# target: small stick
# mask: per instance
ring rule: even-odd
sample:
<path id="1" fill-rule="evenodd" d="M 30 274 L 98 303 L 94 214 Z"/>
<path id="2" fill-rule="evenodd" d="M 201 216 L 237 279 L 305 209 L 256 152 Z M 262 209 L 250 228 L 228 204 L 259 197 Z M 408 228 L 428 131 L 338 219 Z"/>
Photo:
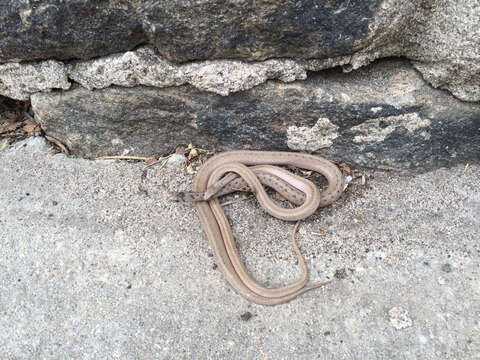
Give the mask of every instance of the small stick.
<path id="1" fill-rule="evenodd" d="M 175 154 L 171 154 L 163 158 L 162 157 L 163 162 L 158 170 L 162 169 L 167 163 L 169 158 Z M 146 166 L 145 166 L 144 170 L 154 165 L 155 165 L 162 161 L 159 158 L 158 160 Z"/>
<path id="2" fill-rule="evenodd" d="M 131 160 L 146 161 L 152 159 L 152 157 L 148 157 L 130 156 L 102 156 L 92 159 L 95 160 L 114 159 L 127 160 Z"/>

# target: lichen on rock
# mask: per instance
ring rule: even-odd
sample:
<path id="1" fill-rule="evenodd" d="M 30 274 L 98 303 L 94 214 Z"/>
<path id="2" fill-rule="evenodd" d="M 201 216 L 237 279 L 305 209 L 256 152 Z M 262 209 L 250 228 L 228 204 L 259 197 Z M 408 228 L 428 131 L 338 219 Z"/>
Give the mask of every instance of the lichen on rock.
<path id="1" fill-rule="evenodd" d="M 317 150 L 331 146 L 333 142 L 339 135 L 337 131 L 339 127 L 335 125 L 327 118 L 319 118 L 313 127 L 300 126 L 298 127 L 294 125 L 288 127 L 287 132 L 287 144 L 290 149 L 304 151 L 313 152 Z"/>

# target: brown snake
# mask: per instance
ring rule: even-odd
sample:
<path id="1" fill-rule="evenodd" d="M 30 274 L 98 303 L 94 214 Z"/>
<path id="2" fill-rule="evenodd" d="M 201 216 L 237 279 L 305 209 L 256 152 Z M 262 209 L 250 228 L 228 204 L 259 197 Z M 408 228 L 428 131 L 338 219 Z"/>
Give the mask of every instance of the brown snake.
<path id="1" fill-rule="evenodd" d="M 298 226 L 298 221 L 314 213 L 319 206 L 326 206 L 337 200 L 343 190 L 343 178 L 339 169 L 332 163 L 318 156 L 288 152 L 232 151 L 219 154 L 209 159 L 197 174 L 192 193 L 180 193 L 176 196 L 182 201 L 195 201 L 198 215 L 211 247 L 217 264 L 230 284 L 237 292 L 248 300 L 262 305 L 274 305 L 286 302 L 309 290 L 322 286 L 327 283 L 319 283 L 306 286 L 308 274 L 306 265 L 295 241 L 295 232 Z M 289 221 L 297 221 L 291 238 L 302 272 L 298 280 L 288 285 L 277 288 L 266 288 L 250 276 L 238 253 L 228 221 L 218 200 L 219 196 L 234 191 L 236 187 L 245 187 L 245 183 L 254 192 L 261 206 L 274 217 Z M 328 180 L 328 187 L 322 192 L 311 182 L 280 168 L 270 165 L 280 165 L 293 166 L 318 172 Z M 299 206 L 292 209 L 283 208 L 277 205 L 269 198 L 264 189 L 262 183 L 272 187 L 282 195 Z"/>

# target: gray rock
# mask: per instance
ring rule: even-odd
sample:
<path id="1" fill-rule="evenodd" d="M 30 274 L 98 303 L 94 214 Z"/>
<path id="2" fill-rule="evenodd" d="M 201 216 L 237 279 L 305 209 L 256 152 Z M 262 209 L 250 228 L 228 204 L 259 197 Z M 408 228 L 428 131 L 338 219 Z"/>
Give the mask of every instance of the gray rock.
<path id="1" fill-rule="evenodd" d="M 112 87 L 102 90 L 91 91 L 81 87 L 65 92 L 48 93 L 39 93 L 32 96 L 32 104 L 35 114 L 35 118 L 41 125 L 46 133 L 66 144 L 73 154 L 88 157 L 116 154 L 142 154 L 146 156 L 156 155 L 174 150 L 178 144 L 196 140 L 203 144 L 213 141 L 213 136 L 200 134 L 195 124 L 195 110 L 199 100 L 203 101 L 209 96 L 191 87 L 183 87 L 164 89 L 158 89 L 147 87 L 126 88 Z M 195 99 L 198 95 L 202 99 Z"/>
<path id="2" fill-rule="evenodd" d="M 157 1 L 145 0 L 130 2 L 119 0 L 104 2 L 89 0 L 44 0 L 40 3 L 34 2 L 9 0 L 0 10 L 0 22 L 6 25 L 1 28 L 0 61 L 10 61 L 55 58 L 62 59 L 79 58 L 84 59 L 132 49 L 136 45 L 148 42 L 155 45 L 168 59 L 181 62 L 192 60 L 223 58 L 265 59 L 272 57 L 329 57 L 348 52 L 369 42 L 369 26 L 381 1 L 356 2 L 334 5 L 325 0 L 313 4 L 309 1 L 245 1 L 209 0 L 200 2 L 191 0 L 179 2 L 164 0 Z"/>
<path id="3" fill-rule="evenodd" d="M 14 154 L 18 153 L 27 154 L 33 158 L 40 155 L 51 154 L 53 153 L 52 148 L 45 139 L 44 137 L 37 136 L 39 137 L 29 137 L 27 141 L 21 141 L 13 145 L 9 150 L 10 153 Z"/>
<path id="4" fill-rule="evenodd" d="M 161 88 L 186 84 L 190 84 L 202 90 L 210 91 L 225 96 L 231 93 L 246 90 L 263 83 L 269 79 L 276 79 L 286 82 L 307 79 L 307 71 L 319 70 L 333 66 L 333 61 L 274 59 L 258 62 L 250 62 L 235 60 L 217 60 L 179 64 L 173 63 L 158 55 L 150 45 L 122 54 L 117 54 L 86 61 L 73 61 L 66 64 L 51 60 L 46 61 L 21 63 L 7 63 L 0 66 L 0 94 L 18 100 L 29 100 L 30 95 L 39 92 L 48 92 L 54 89 L 69 89 L 71 80 L 88 89 L 105 88 L 114 85 L 129 87 L 140 85 L 152 86 Z M 337 59 L 335 63 L 344 63 L 343 59 Z"/>
<path id="5" fill-rule="evenodd" d="M 401 307 L 393 307 L 393 308 L 389 310 L 388 315 L 389 313 L 390 322 L 394 328 L 398 330 L 402 330 L 406 328 L 411 327 L 413 323 L 412 319 L 410 318 L 408 310 L 405 309 Z"/>
<path id="6" fill-rule="evenodd" d="M 38 62 L 18 63 L 9 63 L 0 65 L 0 94 L 18 100 L 29 100 L 31 94 L 38 92 L 48 92 L 54 89 L 67 89 L 71 86 L 70 79 L 88 89 L 105 88 L 114 85 L 129 87 L 140 85 L 152 86 L 161 88 L 186 84 L 190 84 L 200 89 L 213 92 L 225 96 L 232 92 L 247 90 L 270 79 L 278 79 L 285 82 L 289 82 L 299 79 L 306 79 L 308 70 L 323 66 L 317 61 L 297 61 L 286 59 L 273 59 L 254 63 L 232 60 L 217 60 L 179 65 L 171 62 L 156 54 L 151 47 L 142 47 L 134 51 L 104 57 L 89 61 L 75 61 L 66 65 L 61 62 L 51 60 Z"/>
<path id="7" fill-rule="evenodd" d="M 40 1 L 20 0 L 5 0 L 0 8 L 0 37 L 2 41 L 0 45 L 0 62 L 15 62 L 19 61 L 49 59 L 55 58 L 60 60 L 75 58 L 85 59 L 127 50 L 147 41 L 147 39 L 142 26 L 141 19 L 137 15 L 137 2 L 115 0 L 106 2 L 90 0 L 44 0 Z"/>
<path id="8" fill-rule="evenodd" d="M 50 91 L 53 89 L 62 89 L 66 90 L 70 88 L 70 83 L 68 79 L 66 69 L 62 62 L 51 60 L 36 63 L 9 63 L 0 65 L 0 94 L 18 100 L 29 100 L 31 94 L 42 91 Z"/>
<path id="9" fill-rule="evenodd" d="M 168 165 L 175 167 L 180 167 L 185 165 L 187 159 L 186 158 L 183 154 L 173 154 L 166 160 Z"/>
<path id="10" fill-rule="evenodd" d="M 476 1 L 462 0 L 460 1 L 433 1 L 427 9 L 428 19 L 411 37 L 411 43 L 407 56 L 414 61 L 415 67 L 421 72 L 425 79 L 435 87 L 439 87 L 447 89 L 460 99 L 467 101 L 480 101 L 480 2 Z"/>
<path id="11" fill-rule="evenodd" d="M 164 89 L 146 87 L 124 88 L 113 87 L 92 91 L 79 87 L 66 92 L 39 93 L 32 96 L 32 104 L 36 118 L 46 133 L 65 143 L 74 154 L 86 157 L 127 153 L 148 156 L 169 152 L 182 143 L 223 150 L 235 149 L 298 150 L 318 153 L 333 159 L 363 166 L 392 169 L 427 169 L 454 164 L 460 161 L 479 161 L 480 135 L 480 105 L 458 101 L 446 92 L 432 89 L 406 61 L 387 60 L 349 74 L 334 70 L 316 74 L 307 80 L 287 84 L 271 81 L 249 90 L 225 97 L 201 91 L 189 85 Z"/>
<path id="12" fill-rule="evenodd" d="M 432 85 L 448 89 L 463 101 L 480 101 L 480 50 L 479 3 L 471 0 L 452 0 L 398 1 L 394 0 L 346 1 L 333 4 L 326 0 L 316 2 L 283 0 L 279 1 L 233 1 L 217 0 L 172 2 L 144 0 L 132 2 L 120 0 L 101 2 L 90 0 L 45 0 L 40 3 L 8 0 L 0 9 L 0 38 L 0 62 L 49 59 L 85 59 L 127 51 L 143 44 L 151 44 L 168 60 L 178 62 L 219 59 L 263 60 L 275 58 L 318 59 L 318 66 L 308 63 L 312 70 L 332 66 L 343 65 L 346 71 L 356 69 L 382 57 L 402 56 L 414 61 L 417 68 Z"/>
<path id="13" fill-rule="evenodd" d="M 225 96 L 232 92 L 236 92 L 249 89 L 270 79 L 279 79 L 286 82 L 290 82 L 299 79 L 306 79 L 306 65 L 296 61 L 285 59 L 275 60 L 253 63 L 231 60 L 218 60 L 178 65 L 158 56 L 151 47 L 143 47 L 138 50 L 87 61 L 74 62 L 68 68 L 69 77 L 87 89 L 104 88 L 114 85 L 129 87 L 140 85 L 160 87 L 177 86 L 185 84 L 190 84 L 202 90 L 210 91 Z"/>

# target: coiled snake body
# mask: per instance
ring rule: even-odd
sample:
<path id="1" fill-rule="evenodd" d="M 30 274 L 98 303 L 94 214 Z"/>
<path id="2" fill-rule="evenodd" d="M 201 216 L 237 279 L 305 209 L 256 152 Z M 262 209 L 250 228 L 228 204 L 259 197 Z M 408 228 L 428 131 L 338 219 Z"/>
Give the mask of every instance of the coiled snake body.
<path id="1" fill-rule="evenodd" d="M 326 206 L 337 200 L 343 190 L 343 178 L 339 169 L 332 163 L 321 157 L 299 153 L 255 151 L 232 151 L 219 154 L 209 159 L 198 172 L 193 188 L 194 193 L 178 193 L 178 199 L 186 201 L 194 201 L 200 221 L 209 241 L 217 264 L 230 284 L 240 295 L 253 302 L 265 305 L 274 305 L 286 302 L 309 290 L 322 286 L 327 283 L 319 283 L 306 286 L 308 276 L 306 264 L 295 242 L 295 232 L 299 221 L 314 213 L 318 207 Z M 292 233 L 292 242 L 303 273 L 298 280 L 288 285 L 277 288 L 266 288 L 253 279 L 240 259 L 228 221 L 218 200 L 218 196 L 234 191 L 234 189 L 246 185 L 253 191 L 263 209 L 275 217 L 289 221 L 298 221 Z M 328 180 L 328 187 L 322 192 L 311 182 L 273 165 L 293 166 L 318 172 Z M 273 188 L 286 198 L 299 206 L 291 210 L 278 206 L 267 196 L 262 183 Z"/>

